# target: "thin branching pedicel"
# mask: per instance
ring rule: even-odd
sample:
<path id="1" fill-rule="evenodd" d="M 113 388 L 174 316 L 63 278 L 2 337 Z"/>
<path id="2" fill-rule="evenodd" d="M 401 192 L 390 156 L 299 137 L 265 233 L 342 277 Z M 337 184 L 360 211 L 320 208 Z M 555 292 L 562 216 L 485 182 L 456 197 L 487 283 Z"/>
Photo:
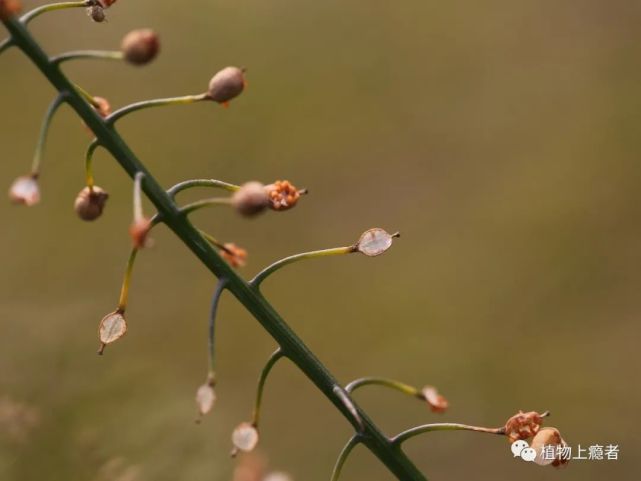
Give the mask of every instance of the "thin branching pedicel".
<path id="1" fill-rule="evenodd" d="M 127 333 L 126 312 L 133 268 L 139 251 L 148 245 L 148 234 L 155 225 L 163 224 L 173 231 L 218 280 L 210 311 L 208 337 L 209 361 L 206 380 L 196 391 L 196 402 L 200 419 L 212 410 L 216 400 L 215 338 L 215 319 L 222 291 L 229 291 L 249 311 L 276 342 L 276 349 L 261 372 L 251 421 L 239 423 L 231 436 L 235 452 L 250 452 L 258 444 L 262 399 L 268 375 L 280 359 L 287 359 L 300 369 L 345 418 L 355 431 L 338 458 L 330 480 L 336 481 L 352 449 L 360 443 L 371 452 L 400 480 L 425 481 L 425 477 L 404 453 L 402 444 L 420 435 L 446 430 L 467 431 L 504 436 L 510 442 L 532 440 L 532 446 L 538 449 L 561 447 L 567 445 L 556 428 L 541 427 L 548 413 L 518 412 L 501 427 L 495 428 L 448 422 L 418 425 L 391 437 L 382 432 L 352 397 L 353 392 L 366 386 L 384 386 L 425 402 L 433 413 L 443 413 L 449 402 L 432 386 L 418 388 L 391 379 L 371 377 L 361 378 L 343 387 L 279 315 L 260 292 L 261 282 L 284 267 L 300 260 L 357 253 L 373 258 L 385 253 L 400 234 L 390 234 L 379 227 L 365 231 L 354 244 L 299 254 L 285 258 L 265 268 L 248 283 L 234 270 L 246 262 L 248 252 L 231 242 L 222 242 L 192 224 L 191 214 L 209 206 L 231 207 L 241 216 L 250 219 L 268 210 L 285 211 L 295 207 L 306 190 L 298 188 L 285 179 L 264 185 L 256 180 L 239 185 L 212 179 L 194 179 L 181 182 L 168 189 L 163 188 L 144 164 L 137 159 L 114 127 L 117 121 L 130 114 L 147 108 L 210 101 L 226 106 L 246 90 L 245 68 L 225 67 L 212 77 L 204 93 L 137 102 L 113 111 L 107 99 L 91 94 L 68 79 L 60 67 L 63 62 L 80 59 L 124 60 L 135 65 L 145 65 L 155 58 L 159 50 L 158 38 L 151 30 L 136 30 L 124 37 L 119 51 L 80 50 L 49 57 L 28 31 L 28 23 L 43 14 L 65 9 L 84 8 L 94 22 L 105 21 L 105 12 L 116 0 L 94 0 L 62 2 L 41 6 L 17 18 L 21 8 L 19 0 L 0 0 L 0 19 L 9 32 L 9 37 L 0 43 L 0 53 L 14 46 L 24 53 L 57 90 L 58 96 L 50 106 L 43 123 L 31 173 L 16 180 L 9 191 L 13 202 L 32 205 L 40 200 L 38 180 L 43 149 L 52 117 L 62 103 L 67 103 L 77 114 L 94 137 L 85 157 L 86 184 L 77 196 L 73 208 L 82 220 L 95 220 L 102 214 L 108 195 L 94 183 L 93 156 L 99 146 L 111 155 L 133 180 L 133 219 L 129 231 L 133 245 L 127 263 L 116 310 L 106 315 L 99 324 L 100 352 Z M 213 188 L 221 192 L 217 197 L 205 198 L 180 207 L 175 200 L 179 193 L 191 188 Z M 277 473 L 266 475 L 260 468 L 252 479 L 267 481 L 289 479 Z M 157 214 L 147 218 L 142 211 L 143 193 L 155 207 Z M 538 456 L 535 464 L 560 466 L 566 462 L 559 458 L 548 459 Z"/>

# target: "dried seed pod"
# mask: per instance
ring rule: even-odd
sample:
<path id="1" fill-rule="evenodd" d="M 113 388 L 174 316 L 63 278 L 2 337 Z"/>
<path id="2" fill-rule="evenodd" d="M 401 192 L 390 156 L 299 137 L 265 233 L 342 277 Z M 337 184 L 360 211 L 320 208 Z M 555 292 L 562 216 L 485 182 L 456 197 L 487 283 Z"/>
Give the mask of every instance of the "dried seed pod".
<path id="1" fill-rule="evenodd" d="M 568 446 L 556 428 L 550 427 L 546 427 L 540 429 L 533 439 L 530 446 L 536 451 L 537 456 L 533 461 L 540 466 L 551 465 L 559 467 L 568 463 L 569 459 L 561 456 L 560 449 Z"/>
<path id="2" fill-rule="evenodd" d="M 269 197 L 270 202 L 269 207 L 274 210 L 279 211 L 290 209 L 295 206 L 302 193 L 303 195 L 307 190 L 299 190 L 287 180 L 279 180 L 265 187 Z"/>
<path id="3" fill-rule="evenodd" d="M 32 206 L 36 204 L 40 201 L 40 193 L 39 186 L 36 175 L 31 175 L 27 176 L 22 176 L 17 178 L 10 187 L 9 192 L 9 197 L 12 202 L 16 204 L 21 204 L 27 206 Z"/>
<path id="4" fill-rule="evenodd" d="M 130 63 L 136 65 L 143 65 L 152 61 L 156 56 L 160 47 L 158 36 L 155 32 L 149 29 L 139 29 L 130 32 L 122 39 L 121 50 L 126 60 Z"/>
<path id="5" fill-rule="evenodd" d="M 255 448 L 259 440 L 259 435 L 257 429 L 251 423 L 243 422 L 235 428 L 232 434 L 232 440 L 234 447 L 238 450 L 245 452 L 250 452 Z"/>
<path id="6" fill-rule="evenodd" d="M 0 0 L 0 19 L 7 19 L 12 16 L 17 15 L 21 11 L 22 7 L 20 0 Z"/>
<path id="7" fill-rule="evenodd" d="M 390 234 L 380 228 L 373 228 L 363 233 L 355 246 L 355 250 L 367 256 L 377 256 L 382 254 L 391 247 L 394 237 L 399 237 L 400 233 Z"/>
<path id="8" fill-rule="evenodd" d="M 259 182 L 252 181 L 244 184 L 240 189 L 236 191 L 232 197 L 232 206 L 242 215 L 248 217 L 254 216 L 264 211 L 269 204 L 269 197 L 264 185 Z"/>
<path id="9" fill-rule="evenodd" d="M 427 402 L 432 412 L 441 413 L 445 412 L 450 404 L 445 397 L 438 393 L 437 389 L 432 386 L 425 386 L 421 392 L 422 396 Z"/>
<path id="10" fill-rule="evenodd" d="M 97 23 L 101 23 L 106 20 L 106 16 L 104 12 L 104 8 L 99 5 L 93 5 L 86 9 L 87 14 L 93 21 Z"/>
<path id="11" fill-rule="evenodd" d="M 214 75 L 210 81 L 207 94 L 210 99 L 221 104 L 227 105 L 229 101 L 241 94 L 246 86 L 246 82 L 244 74 L 245 69 L 230 66 L 223 69 Z"/>
<path id="12" fill-rule="evenodd" d="M 102 215 L 106 203 L 109 197 L 108 193 L 99 187 L 95 186 L 91 187 L 86 187 L 81 190 L 75 199 L 74 208 L 75 211 L 82 220 L 89 221 L 93 221 Z"/>
<path id="13" fill-rule="evenodd" d="M 107 315 L 101 320 L 99 328 L 99 335 L 101 343 L 98 353 L 102 354 L 106 346 L 120 339 L 127 331 L 127 326 L 123 310 L 117 310 Z"/>
<path id="14" fill-rule="evenodd" d="M 224 248 L 220 250 L 220 254 L 231 266 L 236 268 L 245 266 L 248 254 L 246 250 L 240 247 L 233 243 L 225 243 L 223 246 Z"/>
<path id="15" fill-rule="evenodd" d="M 517 414 L 509 418 L 505 425 L 505 432 L 511 444 L 512 443 L 517 440 L 526 440 L 538 433 L 543 421 L 543 415 L 533 411 L 525 413 L 521 410 Z"/>

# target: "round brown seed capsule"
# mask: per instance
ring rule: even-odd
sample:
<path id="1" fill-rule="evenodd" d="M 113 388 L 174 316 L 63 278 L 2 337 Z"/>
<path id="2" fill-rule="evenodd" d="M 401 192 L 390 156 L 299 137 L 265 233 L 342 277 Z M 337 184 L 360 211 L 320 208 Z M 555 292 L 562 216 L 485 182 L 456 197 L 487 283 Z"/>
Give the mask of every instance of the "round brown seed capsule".
<path id="1" fill-rule="evenodd" d="M 104 8 L 99 5 L 94 5 L 87 8 L 87 14 L 93 21 L 97 23 L 101 23 L 106 20 L 106 16 L 104 12 Z"/>
<path id="2" fill-rule="evenodd" d="M 269 197 L 264 185 L 259 182 L 253 181 L 241 186 L 239 190 L 236 191 L 232 197 L 232 206 L 242 215 L 248 217 L 254 216 L 264 211 L 269 206 Z"/>
<path id="3" fill-rule="evenodd" d="M 140 29 L 129 32 L 123 39 L 121 46 L 121 50 L 126 60 L 130 63 L 136 65 L 143 65 L 153 60 L 156 56 L 160 47 L 158 36 L 151 29 Z"/>
<path id="4" fill-rule="evenodd" d="M 210 81 L 207 94 L 210 99 L 220 103 L 225 104 L 242 93 L 246 84 L 244 73 L 245 69 L 230 66 L 223 69 L 214 75 Z"/>
<path id="5" fill-rule="evenodd" d="M 82 220 L 89 221 L 93 221 L 102 215 L 104 208 L 109 196 L 108 193 L 99 187 L 86 187 L 81 190 L 77 196 L 74 205 L 74 210 Z"/>

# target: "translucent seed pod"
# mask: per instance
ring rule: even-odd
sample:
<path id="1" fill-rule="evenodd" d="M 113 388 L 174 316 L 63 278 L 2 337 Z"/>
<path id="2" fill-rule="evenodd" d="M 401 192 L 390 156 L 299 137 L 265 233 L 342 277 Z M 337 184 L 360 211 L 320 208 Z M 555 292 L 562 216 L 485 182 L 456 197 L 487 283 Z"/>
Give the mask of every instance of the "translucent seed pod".
<path id="1" fill-rule="evenodd" d="M 201 417 L 207 414 L 212 410 L 214 405 L 217 398 L 214 389 L 213 383 L 210 380 L 197 389 L 195 400 L 197 405 L 199 416 Z"/>
<path id="2" fill-rule="evenodd" d="M 160 48 L 160 44 L 157 34 L 153 31 L 149 29 L 139 29 L 129 32 L 123 39 L 121 45 L 121 50 L 126 60 L 130 63 L 136 65 L 143 65 L 152 61 L 157 55 Z"/>
<path id="3" fill-rule="evenodd" d="M 103 353 L 105 347 L 121 338 L 127 332 L 127 326 L 124 314 L 121 310 L 117 310 L 107 315 L 101 320 L 99 327 L 99 334 L 101 345 L 99 350 L 99 354 Z"/>
<path id="4" fill-rule="evenodd" d="M 257 430 L 251 423 L 243 422 L 235 428 L 232 434 L 232 443 L 237 450 L 244 452 L 250 452 L 255 448 L 259 440 L 259 435 Z"/>
<path id="5" fill-rule="evenodd" d="M 398 233 L 392 235 L 380 228 L 373 228 L 363 233 L 360 238 L 354 249 L 363 254 L 371 257 L 380 255 L 382 254 L 391 247 L 394 237 L 399 237 Z"/>
<path id="6" fill-rule="evenodd" d="M 237 67 L 230 66 L 221 70 L 214 75 L 210 81 L 207 92 L 208 98 L 214 101 L 225 105 L 231 100 L 241 94 L 246 86 L 246 82 L 244 74 L 245 70 Z"/>
<path id="7" fill-rule="evenodd" d="M 9 192 L 9 199 L 15 204 L 19 204 L 27 206 L 32 206 L 40 202 L 40 191 L 37 177 L 33 175 L 28 176 L 22 176 L 17 178 L 10 187 Z"/>
<path id="8" fill-rule="evenodd" d="M 102 215 L 104 208 L 109 197 L 108 193 L 99 187 L 95 186 L 91 188 L 87 187 L 83 188 L 76 197 L 74 205 L 74 210 L 82 220 L 88 221 L 92 221 L 98 218 Z"/>

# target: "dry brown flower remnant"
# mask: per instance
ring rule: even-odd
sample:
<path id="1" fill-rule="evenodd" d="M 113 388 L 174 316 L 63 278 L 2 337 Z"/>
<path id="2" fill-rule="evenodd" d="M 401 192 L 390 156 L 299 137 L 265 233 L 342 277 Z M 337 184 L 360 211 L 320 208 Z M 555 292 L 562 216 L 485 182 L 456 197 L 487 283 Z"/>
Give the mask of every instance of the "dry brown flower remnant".
<path id="1" fill-rule="evenodd" d="M 246 250 L 238 246 L 234 243 L 225 243 L 220 250 L 220 254 L 231 266 L 236 268 L 245 266 L 248 255 Z"/>
<path id="2" fill-rule="evenodd" d="M 96 186 L 91 187 L 86 187 L 81 190 L 77 196 L 74 205 L 74 210 L 82 220 L 88 221 L 92 221 L 98 218 L 102 215 L 105 205 L 109 197 L 109 194 L 101 188 Z"/>
<path id="3" fill-rule="evenodd" d="M 22 7 L 20 0 L 0 0 L 0 19 L 4 20 L 9 18 L 9 17 L 17 15 L 21 11 Z"/>

